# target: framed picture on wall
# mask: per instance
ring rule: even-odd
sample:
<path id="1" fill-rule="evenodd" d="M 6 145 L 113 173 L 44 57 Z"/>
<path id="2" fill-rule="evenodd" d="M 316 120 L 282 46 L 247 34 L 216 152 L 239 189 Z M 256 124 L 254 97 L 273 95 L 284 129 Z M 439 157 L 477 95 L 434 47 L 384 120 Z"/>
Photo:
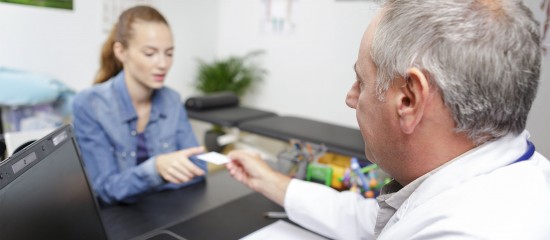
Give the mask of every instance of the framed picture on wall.
<path id="1" fill-rule="evenodd" d="M 10 3 L 28 5 L 42 7 L 58 8 L 63 9 L 72 10 L 73 8 L 73 0 L 0 0 L 0 3 Z"/>

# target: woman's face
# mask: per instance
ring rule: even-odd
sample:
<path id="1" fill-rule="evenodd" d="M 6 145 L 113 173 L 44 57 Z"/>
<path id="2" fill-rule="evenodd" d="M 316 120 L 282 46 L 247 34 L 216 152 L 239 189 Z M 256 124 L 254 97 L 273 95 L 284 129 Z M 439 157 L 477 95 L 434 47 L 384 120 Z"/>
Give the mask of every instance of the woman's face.
<path id="1" fill-rule="evenodd" d="M 158 89 L 163 86 L 166 75 L 172 64 L 173 49 L 174 49 L 171 30 L 166 24 L 153 22 L 137 22 L 132 25 L 133 33 L 132 37 L 128 42 L 128 46 L 125 48 L 120 45 L 120 54 L 117 54 L 123 65 L 125 72 L 126 81 L 131 81 L 150 89 Z"/>

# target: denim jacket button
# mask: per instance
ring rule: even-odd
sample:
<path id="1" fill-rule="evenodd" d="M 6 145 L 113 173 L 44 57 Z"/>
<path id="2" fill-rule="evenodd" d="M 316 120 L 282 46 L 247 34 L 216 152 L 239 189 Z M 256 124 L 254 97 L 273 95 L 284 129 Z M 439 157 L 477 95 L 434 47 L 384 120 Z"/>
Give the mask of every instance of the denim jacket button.
<path id="1" fill-rule="evenodd" d="M 168 146 L 168 143 L 163 143 L 163 147 L 166 148 L 168 148 L 169 144 Z"/>
<path id="2" fill-rule="evenodd" d="M 132 130 L 131 133 L 132 136 L 136 136 L 137 132 L 134 130 Z"/>
<path id="3" fill-rule="evenodd" d="M 133 152 L 130 153 L 131 157 L 135 157 L 136 153 L 135 155 L 135 152 L 131 151 Z"/>

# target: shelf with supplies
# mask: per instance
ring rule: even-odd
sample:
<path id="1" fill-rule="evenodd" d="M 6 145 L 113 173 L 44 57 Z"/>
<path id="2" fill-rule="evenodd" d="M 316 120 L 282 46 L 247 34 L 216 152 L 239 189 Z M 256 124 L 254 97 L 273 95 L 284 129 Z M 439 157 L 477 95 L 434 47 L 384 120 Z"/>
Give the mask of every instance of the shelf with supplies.
<path id="1" fill-rule="evenodd" d="M 389 175 L 379 169 L 377 165 L 364 161 L 360 161 L 356 158 L 334 153 L 327 152 L 327 147 L 323 144 L 315 144 L 295 139 L 289 140 L 289 147 L 278 154 L 278 160 L 275 168 L 291 177 L 318 183 L 328 186 L 340 191 L 349 190 L 357 193 L 367 198 L 373 198 L 379 195 L 381 187 L 390 180 Z"/>

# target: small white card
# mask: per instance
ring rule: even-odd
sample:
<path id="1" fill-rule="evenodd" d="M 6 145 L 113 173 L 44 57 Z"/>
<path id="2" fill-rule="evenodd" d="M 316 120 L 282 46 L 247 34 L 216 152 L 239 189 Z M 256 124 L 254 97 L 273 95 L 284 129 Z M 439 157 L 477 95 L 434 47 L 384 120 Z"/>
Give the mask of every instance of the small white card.
<path id="1" fill-rule="evenodd" d="M 230 161 L 230 159 L 226 156 L 222 154 L 215 152 L 207 152 L 209 153 L 204 153 L 196 156 L 198 159 L 215 164 L 219 165 L 229 163 Z"/>

